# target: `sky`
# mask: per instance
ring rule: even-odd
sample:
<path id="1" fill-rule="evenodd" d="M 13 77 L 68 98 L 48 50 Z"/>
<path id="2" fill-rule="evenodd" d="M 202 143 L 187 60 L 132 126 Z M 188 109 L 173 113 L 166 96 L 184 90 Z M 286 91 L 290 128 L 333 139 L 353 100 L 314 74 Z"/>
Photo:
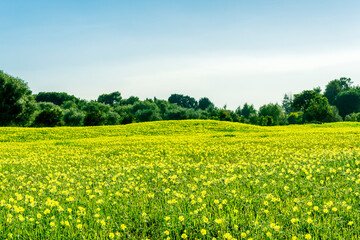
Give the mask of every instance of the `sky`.
<path id="1" fill-rule="evenodd" d="M 234 110 L 246 102 L 258 108 L 265 103 L 280 103 L 285 93 L 295 94 L 316 87 L 324 88 L 329 81 L 343 77 L 350 77 L 357 86 L 360 82 L 360 1 L 356 0 L 254 0 L 250 1 L 240 0 L 133 0 L 129 1 L 91 0 L 62 1 L 24 0 L 0 0 L 0 70 L 24 80 L 34 93 L 45 91 L 66 92 L 86 100 L 95 100 L 100 94 L 120 91 L 123 97 L 137 96 L 141 99 L 151 98 L 166 99 L 173 93 L 189 95 L 197 99 L 208 97 L 216 106 Z"/>

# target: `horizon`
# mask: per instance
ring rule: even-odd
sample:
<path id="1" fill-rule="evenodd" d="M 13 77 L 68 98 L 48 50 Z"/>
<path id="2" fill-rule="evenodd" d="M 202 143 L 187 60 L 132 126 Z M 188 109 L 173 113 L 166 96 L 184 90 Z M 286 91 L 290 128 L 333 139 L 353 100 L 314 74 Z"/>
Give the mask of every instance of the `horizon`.
<path id="1" fill-rule="evenodd" d="M 202 97 L 207 97 L 217 106 L 234 110 L 245 103 L 253 104 L 257 110 L 262 105 L 270 103 L 280 103 L 285 93 L 294 94 L 317 87 L 323 89 L 329 81 L 343 77 L 351 78 L 356 86 L 360 75 L 360 30 L 356 27 L 360 22 L 360 1 L 308 1 L 296 2 L 276 1 L 271 3 L 259 0 L 249 3 L 241 1 L 187 1 L 175 2 L 159 1 L 155 2 L 137 1 L 128 2 L 108 1 L 73 1 L 51 2 L 39 0 L 30 2 L 22 1 L 0 2 L 0 6 L 3 10 L 0 20 L 3 35 L 0 41 L 0 69 L 13 76 L 23 79 L 34 93 L 43 92 L 65 92 L 85 100 L 95 100 L 100 94 L 120 91 L 123 97 L 136 96 L 142 99 L 150 98 L 167 99 L 173 93 L 188 95 L 198 100 Z"/>

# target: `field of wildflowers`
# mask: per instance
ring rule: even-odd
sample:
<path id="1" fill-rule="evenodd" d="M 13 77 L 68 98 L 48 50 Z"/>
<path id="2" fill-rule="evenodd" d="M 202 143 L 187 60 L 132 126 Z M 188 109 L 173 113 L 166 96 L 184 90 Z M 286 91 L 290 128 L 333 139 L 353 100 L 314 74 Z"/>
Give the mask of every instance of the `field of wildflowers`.
<path id="1" fill-rule="evenodd" d="M 122 126 L 40 128 L 0 128 L 0 239 L 249 239 L 359 239 L 360 229 L 360 123 L 336 123 L 332 124 L 265 127 L 218 121 L 187 120 L 141 123 Z"/>

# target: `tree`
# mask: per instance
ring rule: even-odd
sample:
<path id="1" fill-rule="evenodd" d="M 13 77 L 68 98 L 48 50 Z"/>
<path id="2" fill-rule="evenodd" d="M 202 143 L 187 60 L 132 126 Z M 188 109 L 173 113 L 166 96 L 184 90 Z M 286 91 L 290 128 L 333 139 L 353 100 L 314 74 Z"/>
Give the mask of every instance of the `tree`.
<path id="1" fill-rule="evenodd" d="M 105 125 L 116 125 L 120 123 L 120 115 L 117 113 L 113 111 L 108 112 L 105 116 Z"/>
<path id="2" fill-rule="evenodd" d="M 260 116 L 258 119 L 258 125 L 263 126 L 270 126 L 274 125 L 274 121 L 272 116 Z"/>
<path id="3" fill-rule="evenodd" d="M 64 92 L 39 92 L 36 96 L 35 94 L 35 98 L 37 102 L 51 102 L 59 106 L 63 104 L 63 103 L 67 101 L 71 101 L 75 103 L 79 102 L 79 99 L 72 95 L 70 95 Z"/>
<path id="4" fill-rule="evenodd" d="M 15 78 L 0 71 L 0 126 L 17 125 L 25 125 L 29 123 L 33 114 L 35 110 L 35 101 L 33 96 L 26 83 L 22 80 L 18 78 Z"/>
<path id="5" fill-rule="evenodd" d="M 90 112 L 86 113 L 84 120 L 84 125 L 87 126 L 96 126 L 103 125 L 105 120 L 105 119 L 103 115 L 100 111 L 95 111 L 97 110 Z"/>
<path id="6" fill-rule="evenodd" d="M 140 101 L 138 97 L 132 96 L 131 96 L 127 99 L 125 99 L 121 100 L 121 105 L 134 105 L 135 103 Z"/>
<path id="7" fill-rule="evenodd" d="M 268 116 L 272 118 L 272 121 L 274 125 L 285 124 L 285 116 L 283 110 L 280 105 L 269 103 L 271 104 L 266 104 L 260 107 L 259 110 L 259 117 L 263 116 L 264 117 Z M 270 121 L 269 119 L 268 122 Z"/>
<path id="8" fill-rule="evenodd" d="M 168 120 L 179 120 L 188 119 L 188 113 L 186 109 L 182 108 L 179 108 L 175 109 L 171 109 L 166 113 L 165 118 Z"/>
<path id="9" fill-rule="evenodd" d="M 290 94 L 285 94 L 282 102 L 282 106 L 286 114 L 287 115 L 288 115 L 292 112 L 294 111 L 292 106 L 293 96 Z"/>
<path id="10" fill-rule="evenodd" d="M 72 108 L 64 110 L 63 119 L 65 125 L 70 126 L 79 126 L 83 125 L 84 117 L 85 116 L 84 113 L 74 108 Z"/>
<path id="11" fill-rule="evenodd" d="M 249 119 L 250 124 L 253 124 L 254 125 L 258 123 L 258 120 L 259 118 L 257 113 L 252 113 L 250 114 L 248 119 Z"/>
<path id="12" fill-rule="evenodd" d="M 311 121 L 318 121 L 322 122 L 329 121 L 334 117 L 333 112 L 328 102 L 327 98 L 319 94 L 315 95 L 311 100 L 309 106 L 306 110 L 305 108 L 304 116 L 305 120 L 310 122 Z"/>
<path id="13" fill-rule="evenodd" d="M 343 117 L 353 112 L 359 112 L 360 110 L 360 92 L 355 89 L 350 89 L 352 90 L 344 91 L 338 94 L 335 100 L 335 104 L 339 110 L 339 114 Z"/>
<path id="14" fill-rule="evenodd" d="M 338 94 L 344 91 L 346 91 L 350 89 L 352 83 L 350 78 L 347 78 L 343 77 L 339 79 L 335 79 L 329 82 L 326 86 L 325 90 L 324 95 L 328 100 L 329 104 L 334 105 L 335 105 L 335 100 Z"/>
<path id="15" fill-rule="evenodd" d="M 191 108 L 196 109 L 198 106 L 198 102 L 193 98 L 189 96 L 185 96 L 181 94 L 172 94 L 168 99 L 169 102 L 175 104 L 176 104 L 181 107 L 187 108 Z"/>
<path id="16" fill-rule="evenodd" d="M 345 121 L 350 121 L 355 122 L 360 121 L 360 114 L 358 113 L 352 113 L 345 116 Z"/>
<path id="17" fill-rule="evenodd" d="M 240 110 L 240 107 L 238 108 L 240 111 L 237 111 L 238 114 L 245 117 L 246 119 L 250 119 L 249 118 L 251 114 L 255 114 L 256 112 L 256 110 L 253 105 L 248 105 L 250 104 L 245 103 L 242 109 Z"/>
<path id="18" fill-rule="evenodd" d="M 134 122 L 136 120 L 134 120 L 135 118 L 133 114 L 129 113 L 130 114 L 127 114 L 120 120 L 121 124 L 129 124 Z"/>
<path id="19" fill-rule="evenodd" d="M 314 90 L 304 90 L 299 94 L 295 94 L 293 99 L 292 104 L 293 109 L 297 111 L 301 111 L 305 112 L 306 109 L 310 106 L 311 102 L 312 99 L 316 96 L 320 95 L 320 93 L 318 91 Z"/>
<path id="20" fill-rule="evenodd" d="M 103 103 L 112 106 L 121 102 L 121 93 L 117 91 L 109 94 L 103 94 L 99 96 L 97 101 L 101 103 Z"/>
<path id="21" fill-rule="evenodd" d="M 218 120 L 223 121 L 232 121 L 231 115 L 229 110 L 226 110 L 226 108 L 222 109 L 221 108 L 218 112 Z"/>
<path id="22" fill-rule="evenodd" d="M 201 98 L 199 101 L 199 105 L 198 106 L 201 110 L 205 110 L 207 108 L 211 105 L 214 105 L 208 98 L 204 97 L 205 98 Z"/>
<path id="23" fill-rule="evenodd" d="M 303 123 L 303 112 L 299 111 L 301 112 L 292 112 L 288 115 L 287 119 L 289 124 L 299 124 Z"/>
<path id="24" fill-rule="evenodd" d="M 63 116 L 63 115 L 60 109 L 55 108 L 51 108 L 47 107 L 38 114 L 35 119 L 34 124 L 35 126 L 44 127 L 51 127 L 60 126 L 61 124 L 61 120 Z"/>

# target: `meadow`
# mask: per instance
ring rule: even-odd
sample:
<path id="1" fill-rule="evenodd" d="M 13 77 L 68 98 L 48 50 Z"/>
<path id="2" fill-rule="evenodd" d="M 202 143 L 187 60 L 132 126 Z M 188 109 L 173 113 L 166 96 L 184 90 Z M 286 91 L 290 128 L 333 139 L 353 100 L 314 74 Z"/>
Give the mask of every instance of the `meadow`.
<path id="1" fill-rule="evenodd" d="M 119 126 L 39 128 L 0 128 L 0 239 L 252 239 L 360 239 L 360 123 L 336 123 L 316 125 L 300 125 L 264 127 L 235 123 L 206 120 L 184 120 L 141 123 Z"/>

